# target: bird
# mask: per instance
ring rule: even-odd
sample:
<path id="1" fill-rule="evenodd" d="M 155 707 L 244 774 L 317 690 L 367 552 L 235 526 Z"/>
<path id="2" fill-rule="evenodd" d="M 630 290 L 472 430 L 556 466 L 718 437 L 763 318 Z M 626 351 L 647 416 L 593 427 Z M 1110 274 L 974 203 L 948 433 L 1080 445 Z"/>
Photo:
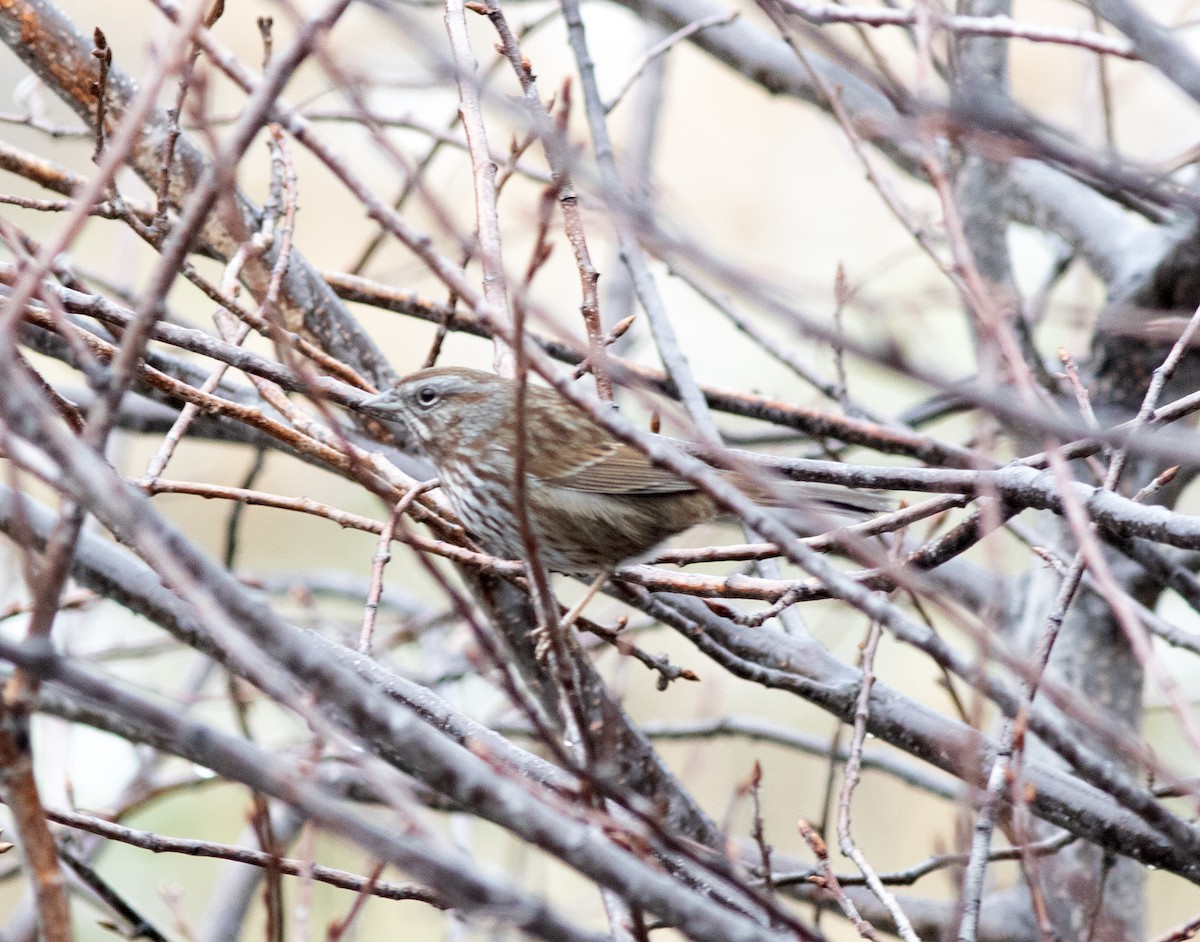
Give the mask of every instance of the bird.
<path id="1" fill-rule="evenodd" d="M 527 384 L 524 397 L 526 500 L 528 517 L 541 561 L 551 571 L 579 575 L 606 573 L 625 562 L 642 558 L 669 537 L 718 516 L 718 506 L 710 495 L 668 469 L 656 467 L 644 453 L 622 441 L 552 389 Z M 513 495 L 517 463 L 516 382 L 509 378 L 461 367 L 426 368 L 403 378 L 391 388 L 360 402 L 356 408 L 368 416 L 401 425 L 412 445 L 435 465 L 443 494 L 468 531 L 489 555 L 520 560 L 526 556 Z M 845 513 L 863 515 L 887 508 L 891 503 L 874 492 L 858 492 L 834 485 L 778 482 L 801 501 L 816 501 Z M 757 486 L 733 472 L 720 472 L 730 476 L 760 502 L 777 503 L 776 489 Z"/>

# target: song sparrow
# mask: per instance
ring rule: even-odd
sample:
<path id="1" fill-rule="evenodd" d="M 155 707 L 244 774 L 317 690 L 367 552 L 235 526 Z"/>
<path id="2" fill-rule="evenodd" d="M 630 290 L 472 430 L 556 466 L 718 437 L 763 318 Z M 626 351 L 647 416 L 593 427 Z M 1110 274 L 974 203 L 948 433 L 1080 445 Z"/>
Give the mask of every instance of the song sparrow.
<path id="1" fill-rule="evenodd" d="M 717 507 L 711 497 L 667 470 L 654 466 L 642 453 L 619 440 L 549 388 L 528 385 L 525 398 L 527 502 L 530 521 L 543 562 L 552 570 L 568 573 L 608 572 L 621 562 L 644 554 L 669 537 L 715 516 Z M 359 410 L 378 419 L 400 422 L 439 472 L 442 490 L 468 530 L 490 554 L 511 559 L 525 556 L 512 496 L 515 464 L 514 381 L 479 371 L 460 368 L 432 368 L 413 373 L 389 390 L 360 403 Z M 881 510 L 888 503 L 873 493 L 860 494 L 830 485 L 789 483 L 801 499 L 832 504 L 852 513 Z"/>

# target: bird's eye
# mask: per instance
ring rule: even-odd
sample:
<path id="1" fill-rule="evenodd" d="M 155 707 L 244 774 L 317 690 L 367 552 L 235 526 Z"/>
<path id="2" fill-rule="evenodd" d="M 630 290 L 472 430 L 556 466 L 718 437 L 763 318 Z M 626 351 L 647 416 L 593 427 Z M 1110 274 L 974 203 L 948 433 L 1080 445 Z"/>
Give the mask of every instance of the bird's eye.
<path id="1" fill-rule="evenodd" d="M 439 399 L 439 395 L 436 389 L 431 386 L 424 386 L 417 391 L 416 398 L 417 403 L 423 408 L 429 408 L 435 404 Z"/>

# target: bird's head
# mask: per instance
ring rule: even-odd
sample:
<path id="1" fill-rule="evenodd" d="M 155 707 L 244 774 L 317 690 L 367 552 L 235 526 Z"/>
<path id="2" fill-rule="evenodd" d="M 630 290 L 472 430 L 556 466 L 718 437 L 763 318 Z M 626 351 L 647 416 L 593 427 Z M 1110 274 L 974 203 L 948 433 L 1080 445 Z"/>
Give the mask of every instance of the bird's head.
<path id="1" fill-rule="evenodd" d="M 487 428 L 493 428 L 512 402 L 511 383 L 498 376 L 480 371 L 454 367 L 440 367 L 418 371 L 398 381 L 392 388 L 364 400 L 357 405 L 357 410 L 376 419 L 400 424 L 417 446 L 436 459 L 440 452 L 473 438 Z"/>

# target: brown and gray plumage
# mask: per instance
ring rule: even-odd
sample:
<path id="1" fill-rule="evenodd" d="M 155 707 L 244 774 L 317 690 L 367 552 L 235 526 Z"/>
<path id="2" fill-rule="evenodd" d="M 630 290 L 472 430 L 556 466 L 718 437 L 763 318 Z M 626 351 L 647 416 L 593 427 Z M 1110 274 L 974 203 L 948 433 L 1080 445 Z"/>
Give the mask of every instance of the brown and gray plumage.
<path id="1" fill-rule="evenodd" d="M 712 498 L 672 472 L 653 465 L 643 453 L 622 442 L 552 390 L 528 384 L 525 394 L 527 504 L 530 522 L 544 563 L 552 570 L 570 573 L 603 572 L 626 560 L 643 555 L 669 537 L 716 516 L 717 508 Z M 489 553 L 506 558 L 523 558 L 524 551 L 511 493 L 515 474 L 514 381 L 491 374 L 463 368 L 432 368 L 414 373 L 358 407 L 370 416 L 403 424 L 416 445 L 438 469 L 442 490 L 468 530 Z M 797 500 L 820 501 L 857 514 L 883 509 L 881 498 L 828 485 L 787 483 Z"/>

